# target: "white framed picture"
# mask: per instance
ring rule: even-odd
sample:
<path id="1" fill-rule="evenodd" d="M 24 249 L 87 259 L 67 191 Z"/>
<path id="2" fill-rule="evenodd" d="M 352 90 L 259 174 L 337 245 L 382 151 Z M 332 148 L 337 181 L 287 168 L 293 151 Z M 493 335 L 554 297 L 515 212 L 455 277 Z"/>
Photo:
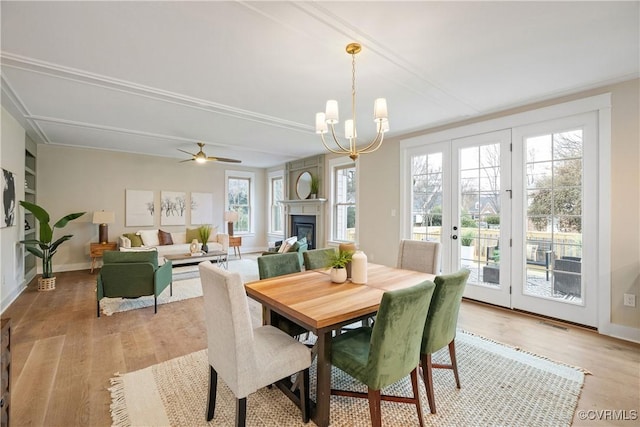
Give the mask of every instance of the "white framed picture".
<path id="1" fill-rule="evenodd" d="M 192 192 L 190 201 L 191 223 L 192 225 L 209 224 L 213 223 L 213 193 L 204 193 Z"/>
<path id="2" fill-rule="evenodd" d="M 160 214 L 161 216 L 160 225 L 186 225 L 186 211 L 187 207 L 186 192 L 161 191 L 161 210 Z"/>
<path id="3" fill-rule="evenodd" d="M 154 192 L 150 190 L 131 190 L 127 189 L 125 199 L 125 226 L 153 226 L 154 224 L 155 207 L 154 198 Z"/>

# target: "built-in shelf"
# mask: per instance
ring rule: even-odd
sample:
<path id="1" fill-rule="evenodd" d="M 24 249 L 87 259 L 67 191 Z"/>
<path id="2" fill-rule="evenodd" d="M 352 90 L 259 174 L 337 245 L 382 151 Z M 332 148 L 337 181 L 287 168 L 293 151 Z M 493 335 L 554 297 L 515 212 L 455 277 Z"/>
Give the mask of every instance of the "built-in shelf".
<path id="1" fill-rule="evenodd" d="M 31 203 L 36 203 L 36 161 L 37 145 L 28 136 L 25 140 L 25 164 L 24 169 L 25 173 L 24 192 L 25 195 L 24 200 Z M 25 284 L 28 284 L 37 275 L 37 258 L 25 249 L 24 252 L 24 276 Z M 24 229 L 24 239 L 31 239 L 36 238 L 37 222 L 32 213 L 21 209 L 24 213 L 24 221 L 29 225 L 29 229 Z M 20 225 L 24 227 L 25 223 Z"/>

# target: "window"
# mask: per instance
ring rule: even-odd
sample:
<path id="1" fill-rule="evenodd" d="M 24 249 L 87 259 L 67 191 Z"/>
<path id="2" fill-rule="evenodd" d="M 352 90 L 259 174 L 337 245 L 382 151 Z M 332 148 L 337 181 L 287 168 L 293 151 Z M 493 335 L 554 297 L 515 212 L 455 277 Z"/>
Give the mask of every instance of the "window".
<path id="1" fill-rule="evenodd" d="M 253 232 L 253 212 L 254 184 L 255 178 L 253 173 L 236 171 L 226 171 L 227 197 L 227 209 L 238 212 L 239 216 L 238 221 L 234 223 L 234 233 L 245 234 Z"/>
<path id="2" fill-rule="evenodd" d="M 270 207 L 269 214 L 269 233 L 278 234 L 284 234 L 284 206 L 280 203 L 284 198 L 284 179 L 282 171 L 269 173 L 269 203 Z"/>
<path id="3" fill-rule="evenodd" d="M 356 239 L 356 192 L 357 188 L 356 179 L 356 167 L 354 163 L 343 164 L 336 164 L 332 169 L 332 179 L 333 183 L 332 190 L 332 240 L 337 241 L 345 241 L 354 242 Z"/>

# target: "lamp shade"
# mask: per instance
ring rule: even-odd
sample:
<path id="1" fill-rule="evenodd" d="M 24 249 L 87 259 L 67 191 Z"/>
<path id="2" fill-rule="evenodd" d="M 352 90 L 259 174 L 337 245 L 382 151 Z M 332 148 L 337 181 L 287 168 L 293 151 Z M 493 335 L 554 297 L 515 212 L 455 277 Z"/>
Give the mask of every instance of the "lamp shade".
<path id="1" fill-rule="evenodd" d="M 92 219 L 93 224 L 107 224 L 114 223 L 115 221 L 115 214 L 114 212 L 104 211 L 95 211 L 93 215 L 93 221 Z"/>
<path id="2" fill-rule="evenodd" d="M 228 222 L 236 222 L 238 219 L 238 212 L 234 211 L 226 211 L 224 214 L 224 220 Z"/>

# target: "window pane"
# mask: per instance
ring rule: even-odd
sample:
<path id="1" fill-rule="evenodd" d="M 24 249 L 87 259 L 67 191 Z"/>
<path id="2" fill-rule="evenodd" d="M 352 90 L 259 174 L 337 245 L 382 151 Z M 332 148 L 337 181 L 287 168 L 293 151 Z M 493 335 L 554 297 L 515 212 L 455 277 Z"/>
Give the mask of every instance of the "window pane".
<path id="1" fill-rule="evenodd" d="M 250 188 L 251 180 L 248 178 L 228 178 L 228 201 L 229 209 L 238 212 L 239 216 L 238 221 L 234 223 L 234 231 L 243 232 L 250 232 Z"/>
<path id="2" fill-rule="evenodd" d="M 333 239 L 339 241 L 355 241 L 356 223 L 356 169 L 354 164 L 351 164 L 334 168 L 334 178 L 333 199 L 334 203 L 333 212 Z"/>

